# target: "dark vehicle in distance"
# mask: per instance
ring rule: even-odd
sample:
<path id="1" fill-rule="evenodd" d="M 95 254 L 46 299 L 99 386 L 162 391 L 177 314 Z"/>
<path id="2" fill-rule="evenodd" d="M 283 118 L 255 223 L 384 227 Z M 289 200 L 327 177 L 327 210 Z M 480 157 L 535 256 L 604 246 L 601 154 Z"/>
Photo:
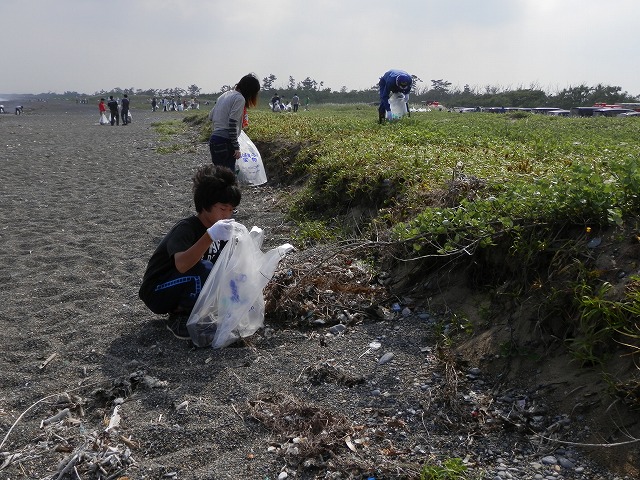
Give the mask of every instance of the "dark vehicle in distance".
<path id="1" fill-rule="evenodd" d="M 570 111 L 571 111 L 571 116 L 589 117 L 593 117 L 593 112 L 602 108 L 603 107 L 595 106 L 589 106 L 587 107 L 572 107 Z"/>
<path id="2" fill-rule="evenodd" d="M 632 112 L 633 110 L 629 109 L 617 108 L 603 108 L 593 111 L 593 117 L 600 116 L 614 117 L 624 113 Z"/>

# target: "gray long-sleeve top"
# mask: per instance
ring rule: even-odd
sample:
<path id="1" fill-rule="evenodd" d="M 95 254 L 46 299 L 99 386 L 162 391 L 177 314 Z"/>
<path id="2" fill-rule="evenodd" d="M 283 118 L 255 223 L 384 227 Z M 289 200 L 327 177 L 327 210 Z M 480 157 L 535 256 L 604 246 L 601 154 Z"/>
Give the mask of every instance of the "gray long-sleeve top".
<path id="1" fill-rule="evenodd" d="M 242 130 L 242 117 L 244 112 L 245 102 L 243 95 L 239 92 L 234 90 L 230 90 L 222 94 L 219 98 L 209 114 L 209 119 L 213 122 L 212 131 L 212 135 L 217 137 L 229 139 L 236 150 L 239 150 L 238 137 Z"/>

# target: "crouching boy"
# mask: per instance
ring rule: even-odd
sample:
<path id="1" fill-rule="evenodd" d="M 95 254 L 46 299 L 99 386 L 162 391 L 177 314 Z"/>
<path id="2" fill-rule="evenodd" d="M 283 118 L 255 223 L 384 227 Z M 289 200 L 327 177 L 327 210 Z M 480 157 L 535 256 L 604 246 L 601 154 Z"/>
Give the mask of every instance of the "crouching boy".
<path id="1" fill-rule="evenodd" d="M 241 200 L 241 192 L 234 173 L 227 168 L 209 164 L 199 168 L 193 178 L 193 197 L 196 214 L 178 221 L 164 237 L 149 260 L 139 292 L 140 298 L 153 313 L 160 314 L 169 314 L 167 327 L 178 339 L 190 339 L 186 325 L 189 315 L 211 270 L 221 251 L 229 239 L 233 228 L 231 216 Z"/>

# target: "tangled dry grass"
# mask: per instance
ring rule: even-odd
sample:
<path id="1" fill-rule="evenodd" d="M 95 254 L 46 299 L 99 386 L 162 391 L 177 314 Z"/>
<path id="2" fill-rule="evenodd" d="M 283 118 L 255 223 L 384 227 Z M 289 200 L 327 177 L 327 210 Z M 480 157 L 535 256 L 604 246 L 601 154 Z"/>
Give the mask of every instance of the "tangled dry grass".
<path id="1" fill-rule="evenodd" d="M 352 248 L 352 254 L 346 253 L 344 248 L 338 245 L 324 247 L 307 258 L 297 259 L 292 263 L 285 259 L 282 264 L 283 268 L 278 271 L 265 290 L 266 313 L 277 322 L 290 323 L 305 326 L 333 325 L 341 323 L 346 325 L 361 321 L 368 316 L 384 318 L 385 313 L 382 308 L 392 297 L 386 285 L 384 274 L 374 273 L 370 265 L 356 255 L 356 248 Z"/>

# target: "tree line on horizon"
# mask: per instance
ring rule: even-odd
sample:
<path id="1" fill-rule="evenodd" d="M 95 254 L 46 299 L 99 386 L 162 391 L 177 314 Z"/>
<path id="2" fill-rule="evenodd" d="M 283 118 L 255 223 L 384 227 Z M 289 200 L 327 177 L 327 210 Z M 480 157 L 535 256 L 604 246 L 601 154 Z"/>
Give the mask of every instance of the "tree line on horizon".
<path id="1" fill-rule="evenodd" d="M 619 86 L 602 85 L 590 86 L 583 84 L 568 87 L 553 93 L 546 92 L 537 85 L 512 89 L 493 85 L 487 85 L 481 89 L 471 87 L 467 84 L 461 88 L 452 86 L 451 82 L 441 79 L 432 79 L 428 87 L 419 77 L 412 75 L 414 80 L 410 98 L 410 105 L 425 104 L 437 102 L 448 107 L 552 107 L 568 109 L 577 106 L 586 106 L 602 102 L 607 104 L 640 102 L 640 96 L 633 96 Z M 296 94 L 314 104 L 332 103 L 339 104 L 359 103 L 376 104 L 379 100 L 377 83 L 365 90 L 350 90 L 344 85 L 337 91 L 325 86 L 324 82 L 308 77 L 301 81 L 297 81 L 290 75 L 286 85 L 276 85 L 277 78 L 273 73 L 262 79 L 263 102 L 269 100 L 276 91 L 285 102 Z M 217 93 L 203 93 L 201 88 L 194 84 L 185 88 L 149 89 L 115 88 L 110 91 L 102 90 L 92 96 L 124 95 L 123 94 L 163 98 L 179 98 L 185 97 L 204 98 L 214 101 L 221 94 L 231 89 L 233 85 L 223 85 Z M 88 95 L 75 92 L 65 92 L 63 96 L 83 97 Z"/>
<path id="2" fill-rule="evenodd" d="M 513 89 L 490 85 L 485 86 L 482 91 L 467 84 L 461 89 L 442 79 L 431 79 L 431 86 L 422 86 L 423 80 L 412 74 L 413 82 L 409 103 L 439 103 L 446 106 L 495 107 L 554 107 L 568 109 L 575 106 L 591 105 L 601 102 L 612 104 L 620 102 L 628 103 L 639 102 L 640 98 L 622 90 L 622 87 L 599 84 L 595 86 L 580 85 L 568 87 L 555 93 L 548 93 L 536 85 L 525 88 L 521 87 Z M 274 88 L 277 77 L 272 74 L 262 79 L 262 90 L 278 92 L 281 97 L 291 98 L 295 93 L 307 96 L 315 103 L 378 103 L 378 85 L 376 84 L 365 90 L 348 90 L 345 85 L 338 91 L 333 91 L 329 88 L 325 88 L 323 82 L 318 82 L 308 77 L 299 83 L 290 75 L 286 87 Z"/>

